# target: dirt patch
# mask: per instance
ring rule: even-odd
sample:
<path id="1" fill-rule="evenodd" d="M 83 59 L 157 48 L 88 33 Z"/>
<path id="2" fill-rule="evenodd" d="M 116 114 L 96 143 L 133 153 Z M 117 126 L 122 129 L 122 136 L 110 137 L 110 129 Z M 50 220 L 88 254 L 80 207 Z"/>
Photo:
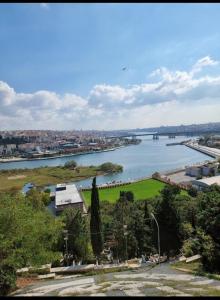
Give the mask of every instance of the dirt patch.
<path id="1" fill-rule="evenodd" d="M 17 288 L 20 289 L 25 287 L 29 285 L 38 281 L 38 279 L 36 278 L 20 277 L 18 279 L 17 277 L 16 284 Z"/>
<path id="2" fill-rule="evenodd" d="M 14 175 L 16 176 L 12 176 L 8 177 L 8 181 L 9 180 L 22 179 L 28 177 L 25 175 Z"/>

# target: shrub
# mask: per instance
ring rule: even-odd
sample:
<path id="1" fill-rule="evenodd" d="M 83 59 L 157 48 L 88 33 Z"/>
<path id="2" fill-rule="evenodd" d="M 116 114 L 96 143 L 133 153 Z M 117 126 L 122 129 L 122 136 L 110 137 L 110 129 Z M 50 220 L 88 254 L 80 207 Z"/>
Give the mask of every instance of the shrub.
<path id="1" fill-rule="evenodd" d="M 188 191 L 188 195 L 193 196 L 191 197 L 196 197 L 198 193 L 197 189 L 191 186 Z"/>
<path id="2" fill-rule="evenodd" d="M 6 264 L 4 264 L 0 266 L 0 295 L 2 296 L 6 295 L 12 290 L 16 287 L 16 271 L 14 267 L 10 265 Z"/>
<path id="3" fill-rule="evenodd" d="M 77 163 L 73 160 L 69 161 L 64 164 L 65 169 L 66 168 L 74 169 L 77 165 Z"/>
<path id="4" fill-rule="evenodd" d="M 100 165 L 100 170 L 104 172 L 121 172 L 123 171 L 123 167 L 119 165 L 111 163 L 112 162 L 105 162 L 107 163 L 102 163 L 104 164 Z"/>

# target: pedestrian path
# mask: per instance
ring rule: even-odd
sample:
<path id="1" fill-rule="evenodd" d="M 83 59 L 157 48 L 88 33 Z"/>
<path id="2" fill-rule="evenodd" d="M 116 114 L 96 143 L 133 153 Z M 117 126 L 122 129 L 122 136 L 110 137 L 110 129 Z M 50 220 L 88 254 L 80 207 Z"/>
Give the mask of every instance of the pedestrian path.
<path id="1" fill-rule="evenodd" d="M 165 263 L 152 268 L 148 267 L 144 267 L 137 270 L 132 270 L 107 274 L 103 274 L 92 276 L 70 276 L 60 279 L 41 281 L 14 293 L 14 296 L 220 296 L 220 281 L 211 279 L 205 277 L 188 274 L 182 272 L 171 268 L 170 263 Z"/>

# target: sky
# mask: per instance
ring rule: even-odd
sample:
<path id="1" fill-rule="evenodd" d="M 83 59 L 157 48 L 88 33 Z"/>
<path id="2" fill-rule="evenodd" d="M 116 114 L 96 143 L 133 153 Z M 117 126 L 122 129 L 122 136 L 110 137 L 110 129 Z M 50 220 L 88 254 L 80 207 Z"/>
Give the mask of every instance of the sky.
<path id="1" fill-rule="evenodd" d="M 84 129 L 112 130 L 119 129 L 146 128 L 167 125 L 196 124 L 220 121 L 220 4 L 177 4 L 168 3 L 160 4 L 131 4 L 110 4 L 74 3 L 58 4 L 54 3 L 14 4 L 0 3 L 0 130 L 44 129 L 61 130 Z"/>

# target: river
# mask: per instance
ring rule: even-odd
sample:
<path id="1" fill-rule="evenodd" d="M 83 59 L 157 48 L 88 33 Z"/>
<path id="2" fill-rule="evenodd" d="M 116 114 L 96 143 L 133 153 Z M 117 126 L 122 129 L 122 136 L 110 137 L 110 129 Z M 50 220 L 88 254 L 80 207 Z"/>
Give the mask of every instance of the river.
<path id="1" fill-rule="evenodd" d="M 182 145 L 166 146 L 167 143 L 178 142 L 189 139 L 189 138 L 183 136 L 170 139 L 168 137 L 162 136 L 157 140 L 153 140 L 151 136 L 141 136 L 142 142 L 137 145 L 132 145 L 111 151 L 81 155 L 75 155 L 71 157 L 63 157 L 50 159 L 4 163 L 0 163 L 0 169 L 29 168 L 35 168 L 43 166 L 53 166 L 64 165 L 67 161 L 75 159 L 78 165 L 99 165 L 105 162 L 111 162 L 119 164 L 123 166 L 123 172 L 115 174 L 97 177 L 97 184 L 100 184 L 113 181 L 128 181 L 131 179 L 136 179 L 148 176 L 157 171 L 164 171 L 177 168 L 207 160 L 212 160 L 212 158 L 206 155 Z M 87 179 L 76 183 L 79 186 L 91 186 L 91 179 Z"/>

